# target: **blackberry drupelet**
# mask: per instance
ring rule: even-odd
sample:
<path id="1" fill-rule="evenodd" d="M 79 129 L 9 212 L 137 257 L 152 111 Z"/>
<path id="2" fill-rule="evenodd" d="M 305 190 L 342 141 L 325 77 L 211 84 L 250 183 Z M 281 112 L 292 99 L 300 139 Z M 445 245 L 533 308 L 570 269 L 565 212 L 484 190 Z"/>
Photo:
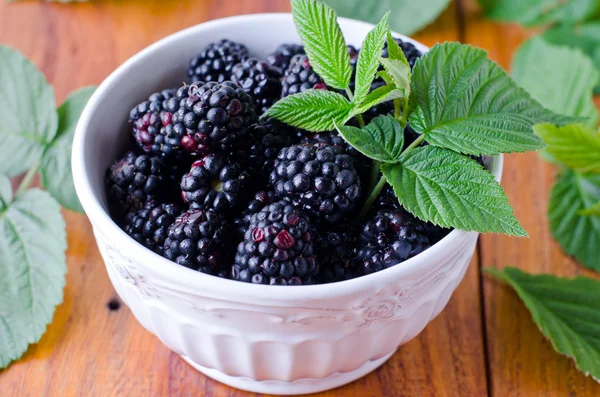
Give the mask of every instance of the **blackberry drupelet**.
<path id="1" fill-rule="evenodd" d="M 224 274 L 221 258 L 224 254 L 226 227 L 224 220 L 213 210 L 190 209 L 178 217 L 169 228 L 163 249 L 165 257 L 183 266 L 205 273 L 215 275 Z"/>
<path id="2" fill-rule="evenodd" d="M 356 249 L 357 271 L 362 275 L 373 273 L 398 264 L 405 260 L 418 254 L 430 247 L 430 242 L 427 236 L 418 231 L 405 212 L 389 210 L 383 210 L 377 212 L 372 218 L 365 223 L 359 238 L 359 245 Z"/>
<path id="3" fill-rule="evenodd" d="M 287 285 L 313 284 L 318 271 L 318 267 L 312 243 L 312 232 L 309 218 L 299 209 L 284 201 L 268 205 L 256 214 L 252 216 L 243 241 L 239 244 L 232 270 L 232 278 L 236 280 L 258 284 Z"/>
<path id="4" fill-rule="evenodd" d="M 256 122 L 257 116 L 254 110 L 253 100 L 243 89 L 233 82 L 226 81 L 222 83 L 209 82 L 205 84 L 201 82 L 182 87 L 178 90 L 177 97 L 181 101 L 177 104 L 178 109 L 173 115 L 173 128 L 178 131 L 182 130 L 186 133 L 181 140 L 182 146 L 186 152 L 197 155 L 220 152 L 228 149 L 238 140 L 247 134 L 249 126 Z"/>
<path id="5" fill-rule="evenodd" d="M 337 146 L 327 145 L 320 147 L 309 145 L 296 145 L 281 149 L 275 164 L 275 168 L 270 177 L 269 183 L 274 189 L 276 195 L 301 207 L 313 215 L 330 222 L 335 222 L 341 219 L 356 207 L 360 199 L 361 191 L 361 183 L 353 159 Z"/>
<path id="6" fill-rule="evenodd" d="M 394 38 L 395 42 L 399 45 L 403 52 L 408 62 L 410 67 L 413 68 L 416 60 L 422 56 L 422 54 L 412 43 L 403 41 L 402 39 Z M 386 42 L 383 52 L 382 57 L 387 58 L 388 56 L 388 51 L 387 44 Z"/>
<path id="7" fill-rule="evenodd" d="M 260 115 L 267 111 L 276 101 L 280 99 L 282 90 L 281 83 L 282 74 L 278 69 L 271 66 L 265 61 L 261 61 L 255 58 L 250 58 L 244 62 L 236 65 L 232 69 L 231 80 L 241 86 L 254 100 L 256 113 Z"/>
<path id="8" fill-rule="evenodd" d="M 164 242 L 167 236 L 168 229 L 175 220 L 181 213 L 181 209 L 178 205 L 169 203 L 167 204 L 151 200 L 147 202 L 143 208 L 135 212 L 131 212 L 127 214 L 124 227 L 125 232 L 141 244 L 153 251 L 161 255 L 163 254 L 163 248 Z"/>
<path id="9" fill-rule="evenodd" d="M 222 216 L 231 216 L 238 208 L 248 194 L 250 186 L 250 176 L 239 164 L 230 162 L 224 155 L 216 154 L 207 156 L 193 163 L 189 172 L 182 177 L 181 184 L 182 196 L 185 202 L 190 204 L 190 208 L 213 209 Z"/>
<path id="10" fill-rule="evenodd" d="M 146 154 L 140 154 L 130 151 L 112 165 L 107 171 L 105 179 L 106 187 L 110 210 L 119 222 L 126 213 L 132 211 L 136 211 L 142 208 L 148 200 L 155 199 L 160 199 L 165 192 L 165 166 L 160 157 Z"/>
<path id="11" fill-rule="evenodd" d="M 210 44 L 199 54 L 190 61 L 190 65 L 187 73 L 190 82 L 202 81 L 209 82 L 211 81 L 220 83 L 230 79 L 232 68 L 237 64 L 245 61 L 248 57 L 248 49 L 244 45 L 225 39 L 219 42 Z"/>
<path id="12" fill-rule="evenodd" d="M 243 239 L 245 232 L 248 228 L 252 216 L 260 212 L 263 208 L 277 200 L 276 199 L 273 192 L 269 191 L 257 191 L 251 201 L 247 202 L 246 208 L 240 216 L 233 219 L 233 224 L 235 232 L 237 233 L 240 239 Z"/>
<path id="13" fill-rule="evenodd" d="M 354 229 L 351 224 L 343 224 L 333 230 L 328 230 L 326 225 L 320 225 L 322 226 L 317 233 L 314 244 L 320 270 L 318 278 L 320 283 L 327 283 L 347 280 L 358 276 L 356 269 L 356 262 L 354 259 L 354 249 L 357 245 L 356 236 Z"/>
<path id="14" fill-rule="evenodd" d="M 309 61 L 308 56 L 301 54 L 293 56 L 287 69 L 285 70 L 282 82 L 282 97 L 284 97 L 303 92 L 309 89 L 322 89 L 326 90 L 327 88 L 322 79 L 313 71 Z"/>
<path id="15" fill-rule="evenodd" d="M 267 61 L 270 65 L 279 69 L 282 74 L 288 67 L 293 56 L 299 54 L 305 54 L 304 48 L 302 45 L 292 44 L 283 44 L 278 47 L 273 53 L 267 56 Z"/>

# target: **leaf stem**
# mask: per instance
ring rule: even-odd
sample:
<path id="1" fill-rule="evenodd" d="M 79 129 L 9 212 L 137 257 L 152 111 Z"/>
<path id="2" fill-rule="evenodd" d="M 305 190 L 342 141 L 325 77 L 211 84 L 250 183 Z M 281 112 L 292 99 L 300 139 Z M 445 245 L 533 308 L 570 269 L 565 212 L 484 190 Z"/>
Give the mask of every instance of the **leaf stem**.
<path id="1" fill-rule="evenodd" d="M 357 114 L 356 117 L 358 121 L 361 128 L 363 128 L 365 127 L 365 123 L 363 118 L 362 115 L 363 114 Z"/>
<path id="2" fill-rule="evenodd" d="M 375 187 L 372 191 L 365 203 L 359 215 L 359 219 L 363 219 L 367 214 L 376 199 L 385 185 L 387 181 L 386 177 L 382 175 Z"/>
<path id="3" fill-rule="evenodd" d="M 21 194 L 30 187 L 31 184 L 38 170 L 39 166 L 39 161 L 36 161 L 32 166 L 27 172 L 17 190 L 15 194 L 15 198 Z"/>
<path id="4" fill-rule="evenodd" d="M 407 124 L 408 113 L 409 101 L 408 97 L 406 97 L 405 96 L 404 101 L 402 108 L 402 116 L 401 121 L 400 121 L 403 128 L 406 128 Z"/>
<path id="5" fill-rule="evenodd" d="M 349 100 L 352 101 L 354 100 L 354 97 L 352 92 L 349 87 L 346 87 L 345 91 L 347 95 Z"/>
<path id="6" fill-rule="evenodd" d="M 411 151 L 421 143 L 425 139 L 425 135 L 423 134 L 422 134 L 410 145 L 402 152 L 403 155 Z"/>
<path id="7" fill-rule="evenodd" d="M 369 190 L 372 191 L 375 187 L 378 181 L 378 180 L 380 173 L 381 162 L 376 160 L 372 160 L 371 164 L 370 175 Z"/>
<path id="8" fill-rule="evenodd" d="M 397 121 L 400 122 L 402 121 L 401 106 L 400 102 L 400 98 L 396 98 L 395 100 L 394 98 L 394 116 Z"/>

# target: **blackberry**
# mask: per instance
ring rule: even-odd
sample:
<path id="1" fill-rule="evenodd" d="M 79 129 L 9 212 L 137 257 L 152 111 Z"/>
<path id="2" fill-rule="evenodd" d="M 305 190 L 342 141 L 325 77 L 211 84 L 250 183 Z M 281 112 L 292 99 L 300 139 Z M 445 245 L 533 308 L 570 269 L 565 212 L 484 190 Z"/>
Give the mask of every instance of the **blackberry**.
<path id="1" fill-rule="evenodd" d="M 226 233 L 225 222 L 214 210 L 208 210 L 190 209 L 178 217 L 169 228 L 163 249 L 165 257 L 183 266 L 205 273 L 215 275 L 225 274 L 221 265 Z"/>
<path id="2" fill-rule="evenodd" d="M 265 207 L 275 201 L 275 197 L 273 192 L 261 191 L 257 191 L 252 200 L 247 203 L 247 207 L 242 214 L 242 215 L 233 219 L 233 224 L 236 232 L 242 239 L 245 232 L 248 228 L 248 226 L 253 215 L 261 211 Z"/>
<path id="3" fill-rule="evenodd" d="M 314 72 L 306 55 L 302 54 L 298 54 L 293 56 L 287 69 L 285 70 L 282 82 L 282 97 L 300 93 L 310 89 L 322 89 L 326 90 L 327 88 L 322 79 Z"/>
<path id="4" fill-rule="evenodd" d="M 218 154 L 207 156 L 193 163 L 189 172 L 182 177 L 181 184 L 182 196 L 185 202 L 190 204 L 190 208 L 213 209 L 218 213 L 226 217 L 237 210 L 249 188 L 250 178 L 249 174 L 242 169 L 239 164 L 230 162 L 225 156 Z"/>
<path id="5" fill-rule="evenodd" d="M 244 45 L 225 39 L 219 42 L 210 44 L 199 54 L 195 57 L 191 59 L 189 68 L 187 74 L 191 82 L 200 81 L 211 82 L 211 81 L 220 83 L 230 79 L 232 68 L 237 64 L 246 60 L 248 56 L 248 49 Z"/>
<path id="6" fill-rule="evenodd" d="M 149 99 L 141 103 L 131 110 L 129 118 L 129 122 L 133 125 L 133 135 L 139 147 L 145 152 L 160 155 L 164 157 L 173 157 L 177 152 L 181 144 L 181 136 L 178 137 L 169 132 L 166 127 L 172 124 L 172 114 L 167 110 L 168 106 L 168 101 L 175 96 L 177 91 L 173 88 L 152 94 Z"/>
<path id="7" fill-rule="evenodd" d="M 254 100 L 256 112 L 260 115 L 267 111 L 281 96 L 281 81 L 282 75 L 279 70 L 271 66 L 265 61 L 260 61 L 255 58 L 250 58 L 244 62 L 236 65 L 232 69 L 231 80 L 235 83 L 239 84 Z"/>
<path id="8" fill-rule="evenodd" d="M 233 82 L 226 81 L 222 83 L 211 82 L 207 83 L 198 82 L 188 86 L 183 86 L 178 90 L 176 98 L 170 99 L 168 105 L 178 109 L 173 114 L 173 130 L 184 133 L 181 142 L 185 151 L 192 154 L 201 155 L 223 151 L 230 147 L 239 139 L 247 134 L 249 126 L 257 120 L 252 99 L 243 89 Z"/>
<path id="9" fill-rule="evenodd" d="M 337 222 L 357 206 L 361 193 L 361 183 L 355 168 L 354 161 L 340 147 L 327 145 L 320 147 L 309 145 L 295 145 L 281 150 L 275 163 L 275 170 L 271 173 L 269 182 L 278 197 L 290 201 L 308 211 L 312 214 L 330 222 Z"/>
<path id="10" fill-rule="evenodd" d="M 282 74 L 288 67 L 293 56 L 299 54 L 305 54 L 304 48 L 302 45 L 292 44 L 283 44 L 278 47 L 273 53 L 267 56 L 267 62 L 272 66 L 278 68 Z"/>
<path id="11" fill-rule="evenodd" d="M 105 179 L 106 187 L 110 210 L 118 220 L 129 211 L 136 211 L 142 208 L 148 200 L 155 199 L 160 199 L 165 190 L 164 163 L 160 157 L 146 154 L 140 154 L 130 151 L 112 165 L 107 171 Z"/>
<path id="12" fill-rule="evenodd" d="M 389 210 L 383 210 L 378 212 L 368 221 L 364 225 L 359 238 L 360 247 L 356 249 L 357 270 L 361 274 L 370 274 L 398 264 L 411 257 L 417 255 L 431 246 L 428 237 L 417 230 L 405 212 Z"/>
<path id="13" fill-rule="evenodd" d="M 317 235 L 314 243 L 320 270 L 318 279 L 322 283 L 327 283 L 347 280 L 358 276 L 356 269 L 356 263 L 354 259 L 354 247 L 356 247 L 356 237 L 352 225 L 342 225 L 334 230 L 327 230 L 326 224 L 320 231 Z"/>
<path id="14" fill-rule="evenodd" d="M 288 285 L 313 284 L 318 271 L 318 267 L 312 243 L 311 226 L 308 217 L 299 209 L 284 201 L 269 205 L 256 214 L 252 216 L 243 240 L 238 247 L 231 274 L 233 279 L 257 284 Z"/>
<path id="15" fill-rule="evenodd" d="M 175 204 L 163 204 L 152 200 L 147 202 L 143 208 L 135 212 L 128 213 L 125 222 L 124 231 L 141 244 L 153 251 L 161 255 L 163 254 L 163 248 L 164 242 L 167 236 L 168 229 L 181 212 L 181 208 Z"/>
<path id="16" fill-rule="evenodd" d="M 422 56 L 422 54 L 412 43 L 403 41 L 402 39 L 396 38 L 393 40 L 399 45 L 403 52 L 408 62 L 410 67 L 413 68 L 416 60 Z M 386 58 L 388 57 L 388 47 L 386 42 L 383 52 L 383 57 Z"/>

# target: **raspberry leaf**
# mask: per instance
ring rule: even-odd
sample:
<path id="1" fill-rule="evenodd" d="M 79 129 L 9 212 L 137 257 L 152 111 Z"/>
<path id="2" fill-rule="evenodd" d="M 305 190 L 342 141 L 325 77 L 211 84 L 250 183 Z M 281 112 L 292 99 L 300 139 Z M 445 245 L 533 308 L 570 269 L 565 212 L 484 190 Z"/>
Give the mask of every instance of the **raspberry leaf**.
<path id="1" fill-rule="evenodd" d="M 594 216 L 600 216 L 600 202 L 599 202 L 594 205 L 578 212 L 579 215 Z"/>
<path id="2" fill-rule="evenodd" d="M 571 117 L 557 115 L 545 109 L 514 83 L 506 73 L 495 63 L 489 60 L 485 51 L 457 43 L 445 43 L 435 46 L 416 62 L 412 75 L 410 108 L 414 110 L 409 117 L 411 127 L 418 133 L 425 134 L 427 142 L 435 146 L 444 147 L 461 153 L 475 155 L 493 155 L 501 153 L 521 152 L 543 148 L 543 143 L 533 132 L 533 125 L 546 122 L 562 125 L 578 120 Z"/>
<path id="3" fill-rule="evenodd" d="M 445 227 L 452 227 L 463 230 L 471 230 L 484 233 L 489 232 L 503 233 L 516 236 L 528 236 L 515 217 L 502 188 L 490 173 L 474 160 L 450 150 L 431 146 L 423 146 L 404 153 L 399 164 L 383 164 L 382 169 L 383 174 L 391 185 L 401 204 L 410 212 L 420 219 Z"/>
<path id="4" fill-rule="evenodd" d="M 343 138 L 355 148 L 369 158 L 380 161 L 390 163 L 398 163 L 404 144 L 404 135 L 403 130 L 399 123 L 391 116 L 379 116 L 374 119 L 365 127 L 361 129 L 349 126 L 336 125 L 337 130 Z"/>
<path id="5" fill-rule="evenodd" d="M 393 85 L 386 85 L 378 88 L 370 92 L 365 99 L 360 105 L 356 107 L 355 113 L 363 113 L 367 111 L 373 107 L 381 103 L 404 97 L 404 93 L 398 89 Z"/>
<path id="6" fill-rule="evenodd" d="M 261 118 L 263 119 L 269 117 L 277 119 L 287 124 L 313 132 L 324 131 L 328 131 L 334 129 L 336 124 L 343 124 L 354 116 L 354 106 L 343 96 L 334 92 L 322 90 L 308 90 L 298 94 L 288 96 L 275 103 Z"/>
<path id="7" fill-rule="evenodd" d="M 548 215 L 550 223 L 550 229 L 554 237 L 566 253 L 573 256 L 585 266 L 596 271 L 600 271 L 600 245 L 595 242 L 600 241 L 600 217 L 579 215 L 579 213 L 600 201 L 600 175 L 591 175 L 585 176 L 569 170 L 564 170 L 559 176 L 551 192 L 548 210 Z"/>
<path id="8" fill-rule="evenodd" d="M 388 59 L 394 60 L 398 60 L 407 65 L 409 65 L 408 61 L 403 51 L 400 46 L 396 42 L 391 32 L 388 31 L 387 40 L 388 55 Z"/>
<path id="9" fill-rule="evenodd" d="M 573 124 L 562 127 L 557 127 L 550 124 L 541 124 L 534 127 L 535 132 L 547 145 L 546 149 L 554 159 L 574 170 L 584 173 L 600 173 L 600 133 L 588 128 L 581 124 Z"/>
<path id="10" fill-rule="evenodd" d="M 30 167 L 39 159 L 46 144 L 52 140 L 56 134 L 57 122 L 53 88 L 47 82 L 43 74 L 28 60 L 20 52 L 5 46 L 0 46 L 0 160 L 0 172 L 12 177 L 22 173 Z"/>
<path id="11" fill-rule="evenodd" d="M 406 97 L 410 97 L 411 86 L 411 69 L 406 59 L 402 60 L 398 60 L 385 58 L 381 58 L 381 62 L 385 69 L 389 74 L 393 80 L 396 87 L 403 92 Z"/>
<path id="12" fill-rule="evenodd" d="M 484 12 L 485 16 L 491 19 L 507 22 L 516 22 L 529 27 L 544 24 L 560 22 L 579 22 L 590 18 L 595 15 L 599 11 L 600 7 L 597 0 L 571 0 L 567 1 L 561 0 L 479 0 Z"/>
<path id="13" fill-rule="evenodd" d="M 292 12 L 297 31 L 301 39 L 313 69 L 324 81 L 330 87 L 343 90 L 349 87 L 352 71 L 350 60 L 344 37 L 337 21 L 337 16 L 334 10 L 322 2 L 314 0 L 291 0 Z"/>
<path id="14" fill-rule="evenodd" d="M 597 127 L 599 119 L 599 115 L 593 100 L 593 88 L 600 79 L 600 75 L 591 60 L 579 50 L 571 48 L 552 45 L 539 37 L 535 37 L 521 46 L 513 59 L 512 70 L 512 76 L 517 83 L 531 94 L 533 98 L 551 111 L 558 112 L 571 116 L 586 118 L 585 124 L 591 127 Z"/>
<path id="15" fill-rule="evenodd" d="M 0 174 L 0 212 L 9 205 L 12 200 L 13 196 L 11 183 L 9 179 L 4 175 Z"/>
<path id="16" fill-rule="evenodd" d="M 377 26 L 368 33 L 362 44 L 357 63 L 355 82 L 354 103 L 362 103 L 369 93 L 374 78 L 379 66 L 379 59 L 384 47 L 386 36 L 389 31 L 389 27 L 387 23 L 389 12 L 387 12 Z"/>
<path id="17" fill-rule="evenodd" d="M 60 211 L 60 206 L 47 192 L 37 189 L 31 189 L 18 196 L 0 212 L 0 368 L 4 368 L 12 361 L 19 358 L 27 349 L 30 344 L 38 342 L 45 330 L 47 325 L 52 319 L 56 306 L 62 301 L 65 282 L 66 264 L 65 259 L 66 241 L 65 224 Z"/>
<path id="18" fill-rule="evenodd" d="M 507 267 L 502 270 L 487 268 L 483 271 L 497 279 L 505 282 L 513 288 L 530 312 L 534 321 L 544 336 L 549 340 L 556 351 L 574 360 L 578 369 L 586 375 L 591 375 L 596 381 L 600 381 L 600 341 L 597 337 L 600 333 L 600 282 L 591 278 L 581 277 L 576 277 L 572 279 L 560 278 L 549 275 L 531 275 L 514 268 Z"/>
<path id="19" fill-rule="evenodd" d="M 83 209 L 77 197 L 74 186 L 71 168 L 71 152 L 72 142 L 76 126 L 80 116 L 84 108 L 95 89 L 94 87 L 86 87 L 72 93 L 67 99 L 58 109 L 58 133 L 51 143 L 47 146 L 41 158 L 40 167 L 41 183 L 48 192 L 64 207 L 75 211 L 83 213 Z"/>
<path id="20" fill-rule="evenodd" d="M 391 15 L 390 24 L 393 30 L 397 31 L 404 34 L 410 34 L 419 30 L 436 19 L 449 4 L 449 0 L 379 0 L 375 1 L 353 0 L 324 0 L 329 4 L 336 9 L 341 16 L 362 20 L 373 23 L 376 23 L 382 15 L 391 10 Z"/>

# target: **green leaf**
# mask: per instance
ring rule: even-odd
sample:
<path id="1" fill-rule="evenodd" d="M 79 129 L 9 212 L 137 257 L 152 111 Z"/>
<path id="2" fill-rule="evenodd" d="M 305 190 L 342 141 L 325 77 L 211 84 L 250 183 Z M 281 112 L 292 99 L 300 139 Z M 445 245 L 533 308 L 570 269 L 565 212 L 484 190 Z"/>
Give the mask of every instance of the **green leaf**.
<path id="1" fill-rule="evenodd" d="M 523 272 L 518 269 L 509 267 L 502 270 L 486 268 L 485 272 L 509 284 L 516 292 L 532 315 L 533 320 L 545 337 L 549 339 L 554 349 L 558 352 L 574 360 L 578 370 L 600 382 L 600 319 L 600 282 L 591 278 L 581 277 L 576 277 L 572 279 L 560 278 L 549 275 L 531 275 Z"/>
<path id="2" fill-rule="evenodd" d="M 417 133 L 426 134 L 426 139 L 430 144 L 451 149 L 458 152 L 474 155 L 493 155 L 501 153 L 522 152 L 543 147 L 543 143 L 533 132 L 533 125 L 544 122 L 556 124 L 567 124 L 575 120 L 570 117 L 557 115 L 545 109 L 514 83 L 506 73 L 495 63 L 489 60 L 485 51 L 457 43 L 446 43 L 434 47 L 416 62 L 412 76 L 412 87 L 410 125 Z"/>
<path id="3" fill-rule="evenodd" d="M 548 215 L 550 223 L 550 229 L 554 237 L 566 253 L 573 256 L 585 266 L 600 272 L 600 244 L 594 243 L 600 241 L 600 218 L 578 215 L 581 211 L 592 206 L 600 200 L 600 175 L 594 175 L 584 176 L 569 170 L 564 170 L 559 176 L 551 192 L 548 210 Z"/>
<path id="4" fill-rule="evenodd" d="M 41 183 L 48 192 L 53 195 L 60 204 L 64 207 L 71 210 L 83 213 L 83 210 L 76 194 L 73 182 L 71 167 L 71 158 L 72 142 L 76 126 L 80 116 L 84 108 L 95 89 L 94 87 L 86 87 L 72 93 L 58 110 L 59 122 L 57 135 L 54 139 L 46 148 L 41 158 L 40 167 Z"/>
<path id="5" fill-rule="evenodd" d="M 363 113 L 375 106 L 381 103 L 400 98 L 404 98 L 404 93 L 398 89 L 393 85 L 386 85 L 377 88 L 369 93 L 361 105 L 357 106 L 354 113 Z"/>
<path id="6" fill-rule="evenodd" d="M 406 97 L 410 97 L 411 87 L 411 75 L 412 75 L 410 66 L 406 63 L 402 62 L 401 60 L 397 60 L 385 58 L 381 58 L 380 62 L 381 62 L 385 69 L 393 79 L 396 86 L 399 89 L 404 93 Z"/>
<path id="7" fill-rule="evenodd" d="M 584 173 L 600 173 L 600 134 L 597 132 L 588 128 L 581 124 L 573 124 L 562 127 L 558 127 L 548 124 L 541 124 L 534 127 L 535 132 L 547 145 L 546 149 L 556 160 L 574 170 Z"/>
<path id="8" fill-rule="evenodd" d="M 600 202 L 599 202 L 594 205 L 578 212 L 579 215 L 592 216 L 600 216 Z"/>
<path id="9" fill-rule="evenodd" d="M 328 86 L 342 90 L 349 87 L 352 71 L 349 55 L 343 35 L 337 21 L 337 16 L 335 11 L 321 1 L 309 0 L 291 0 L 292 11 L 297 31 L 301 39 L 313 69 L 324 81 Z"/>
<path id="10" fill-rule="evenodd" d="M 491 19 L 508 22 L 516 22 L 529 27 L 543 24 L 561 22 L 579 22 L 590 18 L 595 15 L 600 9 L 600 3 L 596 0 L 571 0 L 567 1 L 563 0 L 478 0 L 483 8 L 485 16 Z"/>
<path id="11" fill-rule="evenodd" d="M 402 62 L 407 65 L 409 65 L 408 61 L 403 51 L 394 38 L 391 32 L 388 30 L 387 38 L 388 58 L 392 60 L 398 60 Z"/>
<path id="12" fill-rule="evenodd" d="M 313 90 L 311 89 L 298 94 L 293 95 L 283 98 L 274 104 L 262 117 L 263 119 L 269 117 L 277 119 L 287 124 L 313 132 L 328 131 L 334 129 L 336 124 L 345 124 L 353 115 L 354 106 L 343 96 L 334 92 L 322 90 Z"/>
<path id="13" fill-rule="evenodd" d="M 540 37 L 534 37 L 521 46 L 513 59 L 512 70 L 512 76 L 517 83 L 531 94 L 533 98 L 552 111 L 570 116 L 590 118 L 584 122 L 589 126 L 596 127 L 598 123 L 598 112 L 593 101 L 593 90 L 600 77 L 598 72 L 590 59 L 579 50 L 550 44 Z"/>
<path id="14" fill-rule="evenodd" d="M 10 203 L 12 201 L 13 195 L 10 179 L 4 175 L 0 174 L 0 212 L 4 210 Z"/>
<path id="15" fill-rule="evenodd" d="M 398 122 L 392 117 L 383 115 L 375 118 L 365 127 L 361 129 L 349 126 L 336 125 L 336 127 L 342 137 L 355 148 L 369 158 L 383 162 L 394 163 L 398 163 L 404 144 L 404 133 L 402 128 Z"/>
<path id="16" fill-rule="evenodd" d="M 365 21 L 375 23 L 387 12 L 391 10 L 391 14 L 390 25 L 393 30 L 405 34 L 410 34 L 419 30 L 436 19 L 444 10 L 448 5 L 451 0 L 379 0 L 375 1 L 353 0 L 324 0 L 329 4 L 342 16 Z"/>
<path id="17" fill-rule="evenodd" d="M 7 208 L 0 213 L 0 368 L 6 367 L 10 362 L 19 358 L 27 350 L 28 345 L 38 342 L 53 317 L 56 306 L 63 300 L 63 288 L 65 284 L 66 263 L 65 252 L 67 246 L 65 228 L 59 205 L 47 192 L 37 189 L 31 189 L 18 196 Z"/>
<path id="18" fill-rule="evenodd" d="M 382 172 L 392 187 L 401 204 L 418 218 L 445 227 L 482 232 L 495 232 L 518 236 L 528 236 L 515 217 L 502 188 L 492 175 L 474 160 L 447 149 L 430 146 L 422 146 L 402 154 L 401 163 L 395 165 L 383 164 Z"/>
<path id="19" fill-rule="evenodd" d="M 0 173 L 13 177 L 25 171 L 39 159 L 46 144 L 52 140 L 56 134 L 57 122 L 54 99 L 54 91 L 37 68 L 19 52 L 9 47 L 0 46 L 0 160 Z"/>
<path id="20" fill-rule="evenodd" d="M 372 82 L 379 67 L 379 59 L 382 53 L 389 27 L 387 23 L 389 12 L 387 12 L 377 26 L 368 33 L 362 44 L 357 63 L 355 82 L 354 102 L 358 104 L 362 103 L 370 91 Z"/>

